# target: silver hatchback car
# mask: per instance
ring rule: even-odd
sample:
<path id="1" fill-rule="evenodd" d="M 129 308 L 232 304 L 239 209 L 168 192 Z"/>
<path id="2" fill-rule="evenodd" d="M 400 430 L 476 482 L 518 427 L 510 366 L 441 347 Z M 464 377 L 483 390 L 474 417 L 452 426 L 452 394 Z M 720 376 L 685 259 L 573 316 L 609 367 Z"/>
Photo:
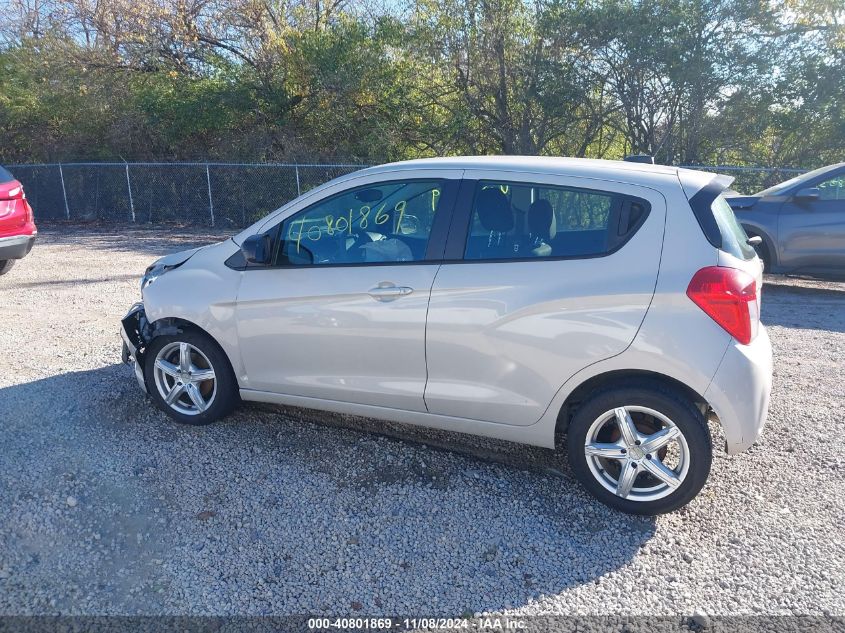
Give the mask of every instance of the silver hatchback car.
<path id="1" fill-rule="evenodd" d="M 481 157 L 416 160 L 366 169 L 332 181 L 301 196 L 229 240 L 167 256 L 150 265 L 142 281 L 143 302 L 133 306 L 121 323 L 125 358 L 156 405 L 179 422 L 204 425 L 229 413 L 242 400 L 292 405 L 385 419 L 553 448 L 557 437 L 564 435 L 573 472 L 589 491 L 608 505 L 630 513 L 653 514 L 671 511 L 689 502 L 706 483 L 713 451 L 708 419 L 721 423 L 728 453 L 739 453 L 754 444 L 767 418 L 773 361 L 768 336 L 759 319 L 762 265 L 721 194 L 731 179 L 695 171 L 623 162 L 533 157 Z"/>

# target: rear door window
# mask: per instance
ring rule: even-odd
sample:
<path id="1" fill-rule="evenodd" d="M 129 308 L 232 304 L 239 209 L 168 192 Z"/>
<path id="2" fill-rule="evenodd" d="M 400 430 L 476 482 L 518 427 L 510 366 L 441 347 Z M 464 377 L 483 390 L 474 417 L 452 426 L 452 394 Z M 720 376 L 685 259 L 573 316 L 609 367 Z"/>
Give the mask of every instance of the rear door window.
<path id="1" fill-rule="evenodd" d="M 479 181 L 476 186 L 470 223 L 463 259 L 478 260 L 589 257 L 606 254 L 616 249 L 632 235 L 648 214 L 648 202 L 609 192 L 518 182 Z"/>

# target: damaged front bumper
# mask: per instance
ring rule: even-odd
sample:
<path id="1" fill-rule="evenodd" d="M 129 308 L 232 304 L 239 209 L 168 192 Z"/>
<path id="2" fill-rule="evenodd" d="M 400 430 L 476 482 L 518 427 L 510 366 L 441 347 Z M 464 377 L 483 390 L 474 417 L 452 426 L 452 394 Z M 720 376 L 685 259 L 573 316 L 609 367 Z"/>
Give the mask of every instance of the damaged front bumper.
<path id="1" fill-rule="evenodd" d="M 122 356 L 123 362 L 132 366 L 139 385 L 144 392 L 148 392 L 143 369 L 146 347 L 151 338 L 151 328 L 145 313 L 143 303 L 138 303 L 133 305 L 121 322 L 120 334 L 123 341 Z"/>

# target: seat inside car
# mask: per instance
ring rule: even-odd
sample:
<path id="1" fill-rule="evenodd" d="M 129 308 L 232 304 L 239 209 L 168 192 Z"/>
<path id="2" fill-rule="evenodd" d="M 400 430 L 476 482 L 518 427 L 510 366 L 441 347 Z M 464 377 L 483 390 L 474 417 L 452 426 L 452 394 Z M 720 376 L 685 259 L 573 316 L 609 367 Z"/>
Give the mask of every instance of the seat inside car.
<path id="1" fill-rule="evenodd" d="M 472 236 L 467 249 L 467 257 L 475 259 L 481 259 L 505 257 L 509 254 L 512 238 L 507 234 L 514 229 L 514 218 L 510 203 L 506 195 L 497 187 L 488 187 L 481 190 L 477 197 L 475 205 L 475 212 L 482 227 L 488 234 L 484 236 Z"/>
<path id="2" fill-rule="evenodd" d="M 533 256 L 546 257 L 553 255 L 553 250 L 550 242 L 555 238 L 557 231 L 555 214 L 550 202 L 545 199 L 537 199 L 530 206 L 527 213 L 528 234 L 528 248 Z"/>

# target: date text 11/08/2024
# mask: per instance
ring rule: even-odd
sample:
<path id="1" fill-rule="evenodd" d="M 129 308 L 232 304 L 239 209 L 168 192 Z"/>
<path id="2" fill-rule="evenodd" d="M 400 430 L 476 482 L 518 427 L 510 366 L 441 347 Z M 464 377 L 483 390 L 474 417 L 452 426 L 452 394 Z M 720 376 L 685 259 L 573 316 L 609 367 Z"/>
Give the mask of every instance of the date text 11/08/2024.
<path id="1" fill-rule="evenodd" d="M 370 617 L 343 617 L 341 618 L 309 618 L 308 623 L 309 630 L 321 631 L 342 630 L 371 630 L 375 631 L 384 630 L 470 630 L 508 631 L 516 631 L 526 628 L 526 621 L 517 618 L 501 617 L 462 618 L 412 618 Z"/>

